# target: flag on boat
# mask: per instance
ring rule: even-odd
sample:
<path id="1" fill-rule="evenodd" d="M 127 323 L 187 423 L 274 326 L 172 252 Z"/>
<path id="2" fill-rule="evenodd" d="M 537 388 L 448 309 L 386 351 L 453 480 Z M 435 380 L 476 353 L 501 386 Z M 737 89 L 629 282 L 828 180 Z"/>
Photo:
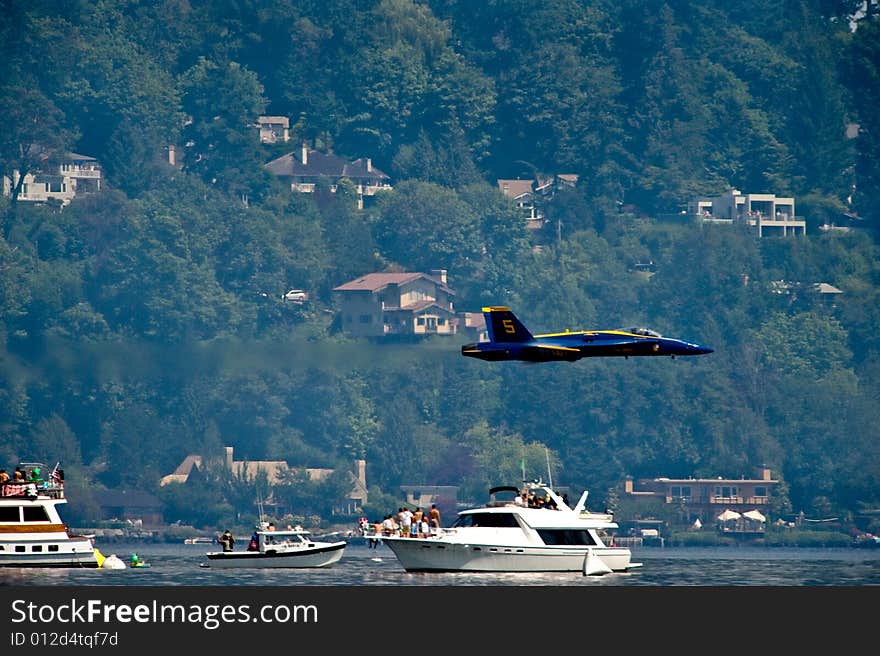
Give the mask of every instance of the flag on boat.
<path id="1" fill-rule="evenodd" d="M 61 484 L 62 479 L 61 474 L 59 468 L 61 462 L 57 462 L 51 473 L 50 477 L 53 482 Z"/>

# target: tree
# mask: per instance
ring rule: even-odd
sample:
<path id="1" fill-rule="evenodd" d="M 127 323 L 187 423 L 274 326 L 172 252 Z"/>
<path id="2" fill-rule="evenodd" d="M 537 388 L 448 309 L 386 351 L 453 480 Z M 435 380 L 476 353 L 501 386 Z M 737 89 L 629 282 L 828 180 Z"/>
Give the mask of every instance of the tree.
<path id="1" fill-rule="evenodd" d="M 856 161 L 854 171 L 855 192 L 852 197 L 853 208 L 867 219 L 875 232 L 880 226 L 880 120 L 875 109 L 880 103 L 880 20 L 875 13 L 874 18 L 859 21 L 849 46 L 850 50 L 845 66 L 846 79 L 853 98 L 853 107 L 858 123 L 858 133 L 856 137 Z"/>
<path id="2" fill-rule="evenodd" d="M 268 186 L 265 181 L 266 174 L 262 165 L 255 123 L 257 117 L 265 112 L 267 101 L 263 96 L 263 86 L 253 72 L 233 61 L 223 63 L 200 58 L 199 62 L 182 75 L 181 84 L 184 91 L 183 106 L 191 121 L 183 132 L 189 146 L 186 153 L 185 169 L 197 173 L 206 181 L 235 194 L 255 194 Z"/>
<path id="3" fill-rule="evenodd" d="M 479 233 L 478 218 L 472 208 L 465 203 L 455 191 L 434 184 L 416 181 L 403 181 L 392 191 L 381 195 L 378 200 L 378 215 L 375 227 L 377 243 L 386 257 L 416 271 L 428 271 L 434 268 L 446 268 L 462 276 L 473 267 L 480 254 L 480 244 L 473 239 L 473 235 Z"/>

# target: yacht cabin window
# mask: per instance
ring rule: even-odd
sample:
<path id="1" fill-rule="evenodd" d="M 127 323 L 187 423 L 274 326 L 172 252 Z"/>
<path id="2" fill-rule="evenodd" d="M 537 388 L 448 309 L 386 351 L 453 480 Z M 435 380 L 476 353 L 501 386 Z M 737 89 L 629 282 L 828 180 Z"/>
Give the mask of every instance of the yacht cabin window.
<path id="1" fill-rule="evenodd" d="M 513 513 L 473 513 L 459 516 L 457 520 L 454 522 L 453 527 L 497 527 L 518 528 L 519 526 Z"/>
<path id="2" fill-rule="evenodd" d="M 596 543 L 589 531 L 582 529 L 538 529 L 538 534 L 546 545 L 585 545 L 589 546 L 596 545 Z"/>
<path id="3" fill-rule="evenodd" d="M 48 514 L 43 506 L 25 506 L 23 509 L 23 520 L 26 522 L 36 522 L 49 521 Z"/>
<path id="4" fill-rule="evenodd" d="M 2 506 L 0 509 L 0 522 L 20 522 L 20 506 Z"/>

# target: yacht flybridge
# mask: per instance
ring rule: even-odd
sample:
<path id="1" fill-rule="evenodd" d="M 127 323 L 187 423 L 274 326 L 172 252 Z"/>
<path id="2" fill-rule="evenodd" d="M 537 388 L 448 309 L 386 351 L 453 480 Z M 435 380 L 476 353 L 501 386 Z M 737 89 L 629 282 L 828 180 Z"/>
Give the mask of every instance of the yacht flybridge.
<path id="1" fill-rule="evenodd" d="M 583 493 L 577 504 L 572 509 L 551 487 L 540 482 L 532 482 L 521 488 L 503 486 L 490 489 L 490 501 L 483 507 L 461 511 L 451 527 L 438 529 L 432 536 L 424 538 L 385 536 L 380 538 L 395 554 L 406 571 L 536 572 L 561 572 L 574 571 L 590 574 L 626 571 L 641 565 L 631 562 L 631 549 L 614 545 L 608 534 L 618 527 L 609 513 L 590 513 L 585 507 L 587 492 Z"/>

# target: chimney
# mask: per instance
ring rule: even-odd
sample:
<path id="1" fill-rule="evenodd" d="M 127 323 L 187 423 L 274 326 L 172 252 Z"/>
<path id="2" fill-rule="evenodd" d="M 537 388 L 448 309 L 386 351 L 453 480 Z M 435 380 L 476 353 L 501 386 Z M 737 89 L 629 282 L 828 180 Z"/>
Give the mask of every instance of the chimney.
<path id="1" fill-rule="evenodd" d="M 302 152 L 301 150 L 302 155 L 301 160 L 302 158 L 302 163 L 305 167 L 308 163 L 308 146 L 306 142 L 303 142 L 302 147 Z"/>
<path id="2" fill-rule="evenodd" d="M 225 447 L 226 459 L 226 465 L 227 469 L 232 470 L 233 466 L 233 447 L 228 446 Z"/>
<path id="3" fill-rule="evenodd" d="M 367 172 L 372 172 L 372 165 L 371 158 L 366 158 L 366 168 Z"/>
<path id="4" fill-rule="evenodd" d="M 366 489 L 366 480 L 365 473 L 366 463 L 364 459 L 357 459 L 355 462 L 355 474 L 358 481 L 363 485 L 364 489 Z"/>
<path id="5" fill-rule="evenodd" d="M 432 269 L 430 272 L 430 276 L 440 281 L 443 286 L 447 284 L 447 269 Z"/>
<path id="6" fill-rule="evenodd" d="M 763 465 L 759 470 L 759 475 L 760 479 L 764 481 L 768 481 L 772 480 L 771 473 L 771 469 Z"/>
<path id="7" fill-rule="evenodd" d="M 169 165 L 174 166 L 176 165 L 176 147 L 173 145 L 168 145 L 168 161 Z"/>
<path id="8" fill-rule="evenodd" d="M 630 494 L 634 493 L 633 492 L 633 479 L 630 477 L 626 477 L 625 482 L 625 490 L 624 488 L 625 493 Z"/>

